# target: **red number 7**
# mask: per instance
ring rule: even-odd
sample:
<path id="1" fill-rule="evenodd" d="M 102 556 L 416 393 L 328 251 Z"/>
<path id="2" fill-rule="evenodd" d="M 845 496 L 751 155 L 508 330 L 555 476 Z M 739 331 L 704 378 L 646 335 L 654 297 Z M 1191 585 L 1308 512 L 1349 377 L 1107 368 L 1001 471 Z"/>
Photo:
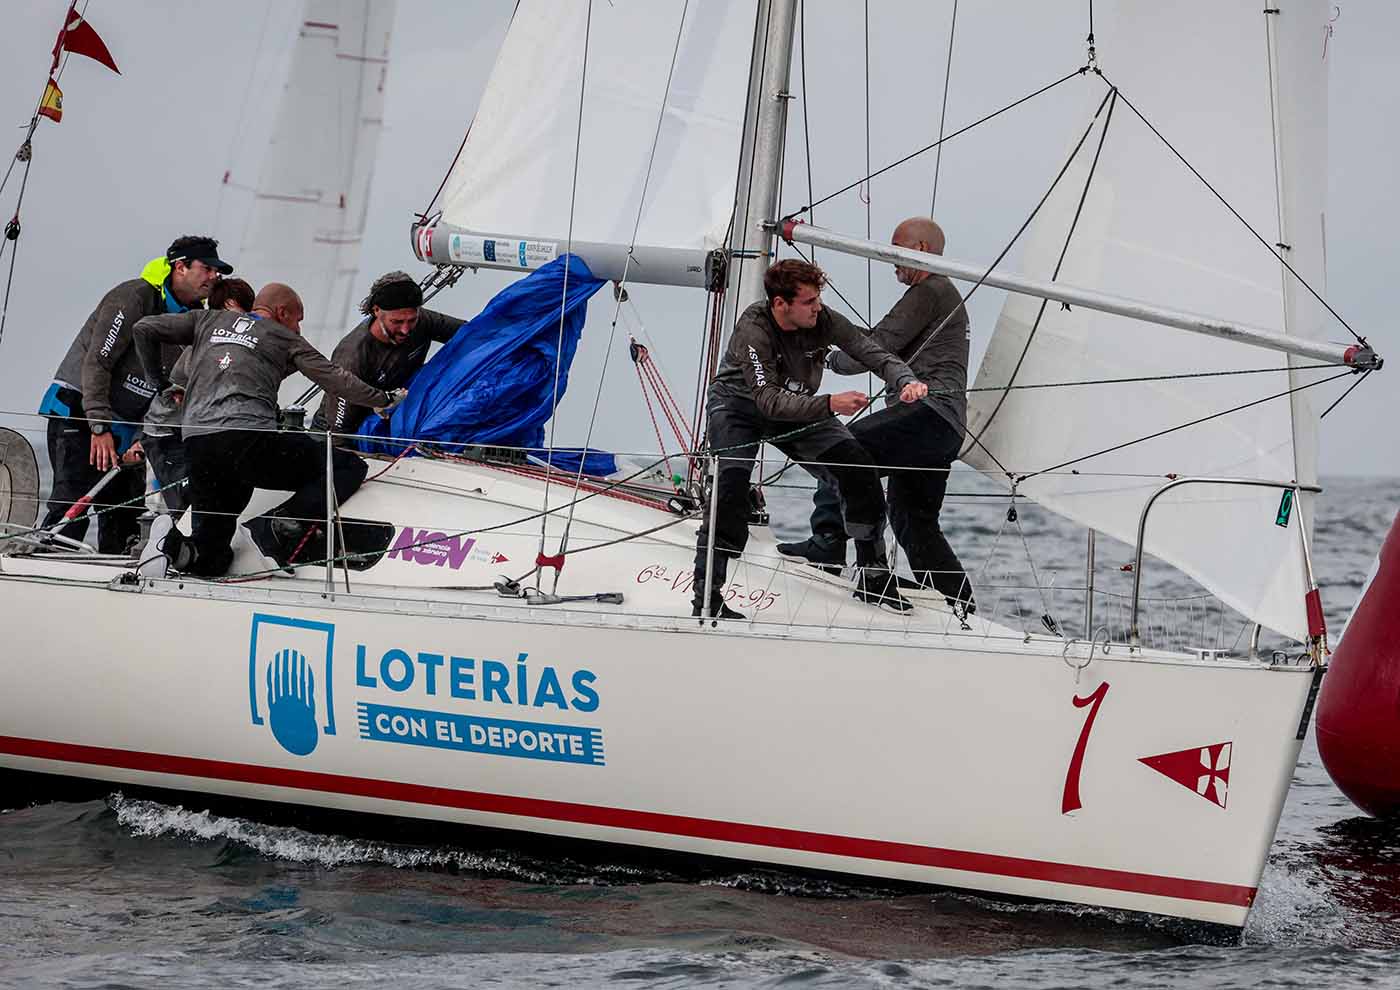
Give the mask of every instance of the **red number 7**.
<path id="1" fill-rule="evenodd" d="M 1080 733 L 1067 770 L 1062 801 L 1062 814 L 1082 808 L 1079 790 L 1080 774 L 1089 736 L 1101 704 L 1109 688 L 1109 684 L 1105 680 L 1090 695 L 1083 697 L 1075 696 L 1072 700 L 1076 708 L 1090 708 Z"/>

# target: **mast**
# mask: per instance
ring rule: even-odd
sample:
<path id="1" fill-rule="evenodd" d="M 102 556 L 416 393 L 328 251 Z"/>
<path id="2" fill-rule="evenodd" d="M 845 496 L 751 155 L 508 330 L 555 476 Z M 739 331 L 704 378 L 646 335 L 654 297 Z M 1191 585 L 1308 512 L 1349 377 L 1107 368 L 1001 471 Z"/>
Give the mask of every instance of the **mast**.
<path id="1" fill-rule="evenodd" d="M 735 202 L 734 223 L 730 241 L 730 268 L 723 323 L 725 340 L 738 314 L 749 305 L 764 298 L 763 279 L 774 250 L 774 231 L 765 224 L 768 218 L 777 214 L 786 132 L 789 76 L 798 0 L 759 0 Z"/>
<path id="2" fill-rule="evenodd" d="M 1363 370 L 1381 368 L 1382 360 L 1369 346 L 1333 344 L 1177 310 L 1062 283 L 1032 279 L 1020 275 L 997 272 L 988 273 L 985 268 L 945 257 L 842 235 L 793 220 L 768 225 L 773 230 L 781 229 L 785 239 L 981 284 L 1010 291 L 1206 335 Z"/>

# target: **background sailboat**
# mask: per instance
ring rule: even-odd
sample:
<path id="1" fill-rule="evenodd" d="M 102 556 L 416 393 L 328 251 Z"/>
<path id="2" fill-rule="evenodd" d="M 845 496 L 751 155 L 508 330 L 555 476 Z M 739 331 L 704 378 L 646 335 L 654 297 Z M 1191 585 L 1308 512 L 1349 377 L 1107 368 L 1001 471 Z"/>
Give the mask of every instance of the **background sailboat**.
<path id="1" fill-rule="evenodd" d="M 228 252 L 237 259 L 237 274 L 257 287 L 274 280 L 293 285 L 302 297 L 306 314 L 301 333 L 327 356 L 359 317 L 357 306 L 370 280 L 361 276 L 359 264 L 375 164 L 384 123 L 383 114 L 392 31 L 398 5 L 392 0 L 306 0 L 295 32 L 275 119 L 255 186 L 246 186 L 228 169 L 222 180 L 231 190 L 220 198 L 220 216 L 242 224 L 237 250 Z M 300 393 L 308 384 L 298 374 L 282 386 L 284 401 Z"/>
<path id="2" fill-rule="evenodd" d="M 304 7 L 266 156 L 249 204 L 230 203 L 234 216 L 247 215 L 239 252 L 239 273 L 257 286 L 275 278 L 298 287 L 308 314 L 302 332 L 318 349 L 328 352 L 354 321 L 351 314 L 363 293 L 358 265 L 372 180 L 381 135 L 392 29 L 397 7 L 396 2 L 309 0 Z"/>

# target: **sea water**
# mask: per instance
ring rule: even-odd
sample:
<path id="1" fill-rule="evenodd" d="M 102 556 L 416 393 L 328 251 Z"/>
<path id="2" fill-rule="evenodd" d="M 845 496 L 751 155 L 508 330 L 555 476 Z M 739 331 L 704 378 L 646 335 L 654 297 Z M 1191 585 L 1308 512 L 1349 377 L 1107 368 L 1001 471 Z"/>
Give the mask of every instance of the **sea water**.
<path id="1" fill-rule="evenodd" d="M 1018 904 L 953 892 L 912 891 L 754 868 L 646 866 L 620 859 L 582 862 L 508 844 L 423 845 L 361 838 L 320 827 L 277 825 L 112 792 L 100 800 L 24 805 L 24 795 L 0 794 L 0 882 L 0 987 L 355 987 L 720 986 L 989 987 L 1320 987 L 1400 986 L 1400 830 L 1362 817 L 1328 781 L 1311 735 L 1304 747 L 1254 910 L 1238 944 L 1197 944 L 1189 930 L 1083 906 Z M 957 473 L 944 518 L 952 544 L 985 581 L 1033 569 L 1041 584 L 1083 582 L 1083 535 L 1028 507 L 1008 526 L 1005 500 L 973 476 Z M 1331 629 L 1341 628 L 1400 503 L 1400 480 L 1330 479 L 1316 521 L 1315 555 Z M 799 533 L 807 494 L 800 486 L 770 491 L 770 506 L 785 536 Z M 1127 548 L 1100 539 L 1098 581 L 1109 596 L 1122 591 Z M 1075 630 L 1070 599 L 1038 596 L 1005 612 L 1034 623 L 1044 607 Z M 1191 590 L 1154 571 L 1151 593 L 1163 599 Z M 1202 620 L 1227 647 L 1240 641 L 1230 621 Z"/>

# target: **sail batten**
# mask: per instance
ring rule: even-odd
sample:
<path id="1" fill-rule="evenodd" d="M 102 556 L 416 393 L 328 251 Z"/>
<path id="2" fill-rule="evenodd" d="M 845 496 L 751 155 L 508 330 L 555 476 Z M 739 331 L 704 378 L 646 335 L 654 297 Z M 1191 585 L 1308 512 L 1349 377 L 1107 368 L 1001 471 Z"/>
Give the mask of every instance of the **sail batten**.
<path id="1" fill-rule="evenodd" d="M 1104 10 L 1096 28 L 1103 71 L 1143 115 L 1116 115 L 1091 180 L 1087 163 L 1076 163 L 1030 229 L 1021 267 L 1029 277 L 1050 278 L 1086 184 L 1089 192 L 1057 278 L 1141 299 L 1173 299 L 1182 310 L 1215 314 L 1246 325 L 1283 328 L 1306 348 L 1332 331 L 1312 297 L 1215 197 L 1147 124 L 1148 120 L 1264 238 L 1279 237 L 1290 265 L 1319 289 L 1321 241 L 1320 219 L 1325 175 L 1326 89 L 1320 42 L 1328 8 L 1313 0 L 1291 0 L 1270 13 L 1238 5 L 1211 5 L 1209 33 L 1178 8 L 1115 4 Z M 1275 372 L 1044 392 L 999 391 L 1010 384 L 1258 369 L 1260 351 L 1238 342 L 1175 333 L 1144 338 L 1124 316 L 1051 306 L 1013 295 L 1006 302 L 975 382 L 969 401 L 969 443 L 963 459 L 995 478 L 1026 475 L 1017 492 L 1064 516 L 1133 544 L 1142 507 L 1167 476 L 1214 476 L 1316 483 L 1315 414 L 1290 390 L 1313 380 L 1293 362 Z M 1158 500 L 1146 531 L 1146 551 L 1182 570 L 1249 618 L 1292 638 L 1305 640 L 1308 578 L 1300 526 L 1308 525 L 1311 512 L 1280 513 L 1280 492 L 1263 488 L 1184 486 Z M 1036 472 L 1070 461 L 1080 472 Z M 1265 400 L 1227 416 L 1208 417 L 1255 400 Z"/>

